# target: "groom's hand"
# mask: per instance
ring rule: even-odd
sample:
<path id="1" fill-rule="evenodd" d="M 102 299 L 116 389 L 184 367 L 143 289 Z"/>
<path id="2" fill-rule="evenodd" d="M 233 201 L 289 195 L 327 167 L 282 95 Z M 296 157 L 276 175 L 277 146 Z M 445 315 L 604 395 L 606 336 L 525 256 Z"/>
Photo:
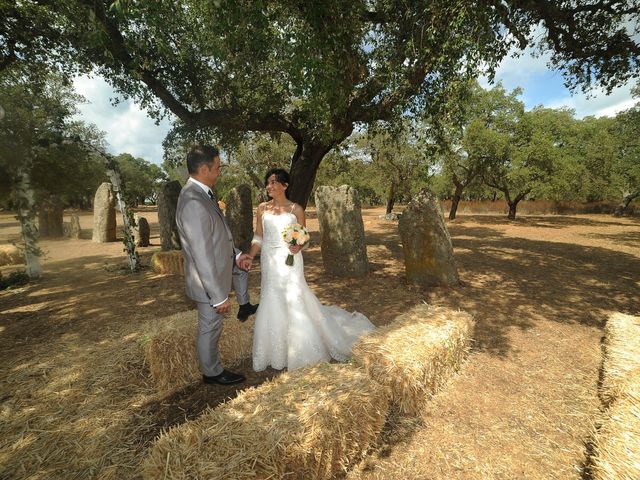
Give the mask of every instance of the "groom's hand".
<path id="1" fill-rule="evenodd" d="M 217 313 L 223 315 L 229 312 L 231 308 L 231 303 L 229 299 L 227 299 L 223 304 L 219 305 L 216 307 L 214 307 Z"/>
<path id="2" fill-rule="evenodd" d="M 251 269 L 252 263 L 253 258 L 246 253 L 243 253 L 237 258 L 236 263 L 238 267 L 239 268 L 247 271 Z"/>

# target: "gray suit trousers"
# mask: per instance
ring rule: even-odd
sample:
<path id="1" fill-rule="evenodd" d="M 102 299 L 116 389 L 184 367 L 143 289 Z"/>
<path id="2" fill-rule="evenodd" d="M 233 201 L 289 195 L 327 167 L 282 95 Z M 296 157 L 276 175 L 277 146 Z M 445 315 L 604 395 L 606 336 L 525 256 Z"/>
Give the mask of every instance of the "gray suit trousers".
<path id="1" fill-rule="evenodd" d="M 215 309 L 208 303 L 203 303 L 197 302 L 198 316 L 197 350 L 200 370 L 205 376 L 216 376 L 223 372 L 218 343 L 220 335 L 222 331 L 224 316 L 217 313 Z M 245 304 L 249 302 L 248 286 L 248 272 L 240 269 L 234 265 L 233 270 L 233 284 L 237 300 L 240 305 Z"/>

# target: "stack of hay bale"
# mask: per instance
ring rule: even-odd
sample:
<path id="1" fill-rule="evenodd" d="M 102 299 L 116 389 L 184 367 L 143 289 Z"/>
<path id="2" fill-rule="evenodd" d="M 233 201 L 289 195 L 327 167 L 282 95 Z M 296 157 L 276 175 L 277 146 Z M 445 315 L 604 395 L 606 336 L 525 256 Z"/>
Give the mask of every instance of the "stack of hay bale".
<path id="1" fill-rule="evenodd" d="M 184 262 L 182 252 L 181 250 L 169 250 L 165 251 L 158 251 L 153 254 L 151 260 L 151 266 L 154 272 L 161 274 L 183 274 L 184 270 Z"/>
<path id="2" fill-rule="evenodd" d="M 14 245 L 0 245 L 0 266 L 17 265 L 24 263 L 23 255 L 18 248 Z"/>
<path id="3" fill-rule="evenodd" d="M 382 385 L 393 403 L 398 406 L 400 411 L 407 414 L 417 414 L 425 401 L 440 390 L 460 367 L 469 349 L 474 323 L 472 318 L 468 313 L 443 307 L 433 307 L 426 304 L 422 304 L 399 316 L 390 324 L 376 330 L 369 335 L 362 337 L 353 347 L 353 358 L 355 363 L 363 367 L 372 378 Z"/>
<path id="4" fill-rule="evenodd" d="M 149 368 L 153 382 L 158 390 L 164 392 L 175 390 L 201 380 L 196 350 L 197 320 L 197 310 L 178 313 L 156 321 L 148 326 L 147 333 L 142 342 L 144 350 L 145 362 Z M 237 365 L 243 360 L 251 357 L 254 320 L 250 319 L 241 323 L 234 319 L 226 319 L 223 328 L 219 341 L 220 354 L 224 365 L 230 367 Z"/>
<path id="5" fill-rule="evenodd" d="M 640 479 L 640 317 L 615 313 L 609 317 L 605 328 L 604 347 L 604 355 L 602 369 L 602 383 L 600 393 L 603 409 L 600 425 L 594 437 L 594 454 L 592 459 L 594 480 Z"/>
<path id="6" fill-rule="evenodd" d="M 388 415 L 390 405 L 395 404 L 401 412 L 416 414 L 427 399 L 445 385 L 459 368 L 469 348 L 473 322 L 468 314 L 444 308 L 420 305 L 383 327 L 360 339 L 353 347 L 353 362 L 349 364 L 322 364 L 286 373 L 255 388 L 244 390 L 233 400 L 208 411 L 197 419 L 172 428 L 158 439 L 143 465 L 143 478 L 200 478 L 223 479 L 264 478 L 329 479 L 342 474 L 376 444 Z M 156 356 L 171 356 L 166 350 Z M 159 370 L 171 368 L 164 365 Z"/>
<path id="7" fill-rule="evenodd" d="M 375 441 L 384 424 L 389 403 L 382 388 L 362 372 L 347 365 L 322 364 L 286 373 L 257 387 L 244 390 L 234 399 L 208 411 L 195 420 L 171 429 L 157 441 L 143 465 L 143 477 L 147 479 L 168 478 L 238 479 L 253 478 L 328 479 L 333 478 L 364 454 Z"/>

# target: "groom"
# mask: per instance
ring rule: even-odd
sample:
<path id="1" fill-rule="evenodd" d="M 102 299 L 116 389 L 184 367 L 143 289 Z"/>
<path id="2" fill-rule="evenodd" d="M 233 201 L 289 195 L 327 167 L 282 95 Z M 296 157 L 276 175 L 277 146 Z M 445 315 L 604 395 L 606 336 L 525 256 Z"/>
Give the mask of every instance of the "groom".
<path id="1" fill-rule="evenodd" d="M 244 321 L 257 310 L 257 306 L 249 303 L 247 271 L 241 269 L 247 267 L 247 255 L 236 250 L 233 244 L 232 234 L 216 201 L 212 191 L 221 172 L 219 152 L 214 146 L 194 146 L 187 156 L 187 166 L 190 177 L 180 193 L 176 213 L 176 220 L 184 258 L 185 287 L 186 295 L 196 302 L 198 311 L 197 353 L 204 383 L 228 385 L 245 381 L 244 376 L 225 370 L 221 365 L 218 342 L 222 329 L 223 317 L 232 309 L 228 296 L 233 282 L 240 308 L 237 319 Z"/>

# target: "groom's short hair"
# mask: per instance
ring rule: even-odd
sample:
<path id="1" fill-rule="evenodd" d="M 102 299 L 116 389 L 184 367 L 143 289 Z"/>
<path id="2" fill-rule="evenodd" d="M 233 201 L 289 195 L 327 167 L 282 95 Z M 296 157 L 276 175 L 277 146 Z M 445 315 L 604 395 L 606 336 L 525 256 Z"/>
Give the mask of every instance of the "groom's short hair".
<path id="1" fill-rule="evenodd" d="M 187 155 L 187 167 L 189 175 L 197 173 L 201 165 L 204 164 L 212 165 L 215 157 L 219 156 L 219 150 L 211 145 L 195 145 Z"/>

